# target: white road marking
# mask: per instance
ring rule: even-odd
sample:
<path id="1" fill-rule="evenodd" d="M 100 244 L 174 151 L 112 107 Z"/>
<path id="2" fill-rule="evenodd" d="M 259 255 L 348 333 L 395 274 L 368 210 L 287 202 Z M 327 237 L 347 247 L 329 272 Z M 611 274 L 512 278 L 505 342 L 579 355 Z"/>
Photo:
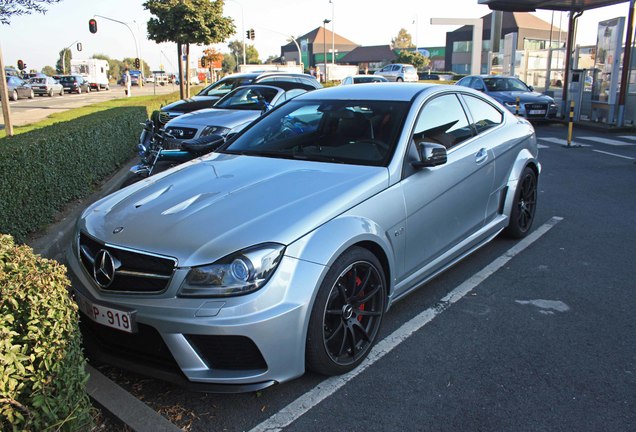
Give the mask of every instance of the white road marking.
<path id="1" fill-rule="evenodd" d="M 567 145 L 567 140 L 565 139 L 553 137 L 542 137 L 538 139 L 540 140 L 560 145 Z M 576 146 L 587 147 L 591 147 L 591 145 L 586 144 L 582 144 L 578 142 L 573 141 L 572 140 L 571 145 Z"/>
<path id="2" fill-rule="evenodd" d="M 613 156 L 625 159 L 632 160 L 636 159 L 636 158 L 626 156 L 613 153 L 599 150 L 592 150 L 595 152 Z"/>
<path id="3" fill-rule="evenodd" d="M 562 301 L 552 300 L 537 299 L 535 300 L 515 300 L 516 303 L 523 305 L 531 305 L 536 307 L 540 309 L 540 313 L 548 315 L 553 315 L 554 311 L 559 312 L 566 312 L 570 310 L 570 307 Z"/>
<path id="4" fill-rule="evenodd" d="M 625 139 L 636 141 L 636 136 L 620 136 L 620 138 Z"/>
<path id="5" fill-rule="evenodd" d="M 538 148 L 541 149 L 545 149 L 550 148 L 550 146 L 539 144 L 538 143 Z"/>
<path id="6" fill-rule="evenodd" d="M 632 146 L 636 145 L 636 144 L 602 137 L 596 137 L 587 136 L 583 137 L 579 137 L 579 138 L 595 142 L 597 142 L 609 145 L 616 146 Z"/>
<path id="7" fill-rule="evenodd" d="M 376 345 L 359 367 L 344 375 L 328 378 L 263 422 L 253 428 L 250 432 L 269 432 L 280 431 L 285 427 L 289 425 L 342 387 L 408 338 L 470 292 L 490 276 L 505 265 L 514 257 L 539 239 L 564 218 L 555 216 L 481 270 L 454 289 L 434 306 L 425 310 L 407 322 Z"/>

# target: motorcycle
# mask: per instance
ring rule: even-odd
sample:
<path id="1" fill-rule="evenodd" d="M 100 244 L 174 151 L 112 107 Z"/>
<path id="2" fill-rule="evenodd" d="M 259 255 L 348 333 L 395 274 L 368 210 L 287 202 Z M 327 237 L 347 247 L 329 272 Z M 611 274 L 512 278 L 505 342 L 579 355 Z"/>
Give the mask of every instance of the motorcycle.
<path id="1" fill-rule="evenodd" d="M 164 148 L 170 146 L 170 141 L 176 138 L 168 132 L 158 127 L 155 121 L 149 119 L 142 123 L 143 128 L 137 148 L 140 159 L 140 163 L 130 168 L 130 175 L 121 186 L 124 187 L 148 177 L 154 173 L 158 163 L 168 162 L 169 167 L 182 163 L 211 152 L 222 145 L 226 140 L 225 136 L 215 135 L 211 135 L 182 142 L 178 149 L 168 148 Z"/>

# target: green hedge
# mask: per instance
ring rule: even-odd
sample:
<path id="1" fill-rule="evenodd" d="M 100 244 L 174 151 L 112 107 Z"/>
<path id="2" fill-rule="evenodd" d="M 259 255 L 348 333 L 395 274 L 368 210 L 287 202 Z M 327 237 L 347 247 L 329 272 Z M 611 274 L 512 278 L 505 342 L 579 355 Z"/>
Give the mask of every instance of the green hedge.
<path id="1" fill-rule="evenodd" d="M 90 401 L 85 391 L 85 384 L 88 377 L 84 367 L 86 362 L 81 349 L 81 338 L 78 326 L 77 306 L 68 296 L 69 281 L 65 275 L 65 268 L 56 262 L 36 256 L 28 246 L 16 246 L 10 236 L 0 234 L 0 427 L 2 431 L 33 431 L 58 430 L 67 431 L 90 430 L 92 422 Z"/>
<path id="2" fill-rule="evenodd" d="M 141 129 L 140 123 L 165 100 L 165 95 L 154 98 L 145 98 L 144 103 L 136 106 L 134 101 L 120 103 L 120 105 L 64 122 L 58 123 L 10 137 L 0 139 L 0 224 L 0 232 L 13 235 L 18 242 L 24 242 L 27 235 L 42 228 L 53 220 L 55 213 L 73 200 L 88 196 L 97 182 L 114 173 L 119 167 L 133 156 Z"/>

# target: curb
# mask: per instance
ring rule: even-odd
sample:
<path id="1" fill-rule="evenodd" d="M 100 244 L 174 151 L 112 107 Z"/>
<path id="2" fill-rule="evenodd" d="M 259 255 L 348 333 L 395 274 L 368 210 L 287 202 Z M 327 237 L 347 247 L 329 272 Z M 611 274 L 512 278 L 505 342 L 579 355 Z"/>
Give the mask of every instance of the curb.
<path id="1" fill-rule="evenodd" d="M 91 366 L 87 364 L 86 369 L 90 376 L 86 384 L 86 391 L 96 405 L 108 412 L 112 416 L 135 431 L 174 432 L 181 430 L 165 418 L 129 393 Z M 70 243 L 75 221 L 87 205 L 117 190 L 128 175 L 129 169 L 136 161 L 135 157 L 125 164 L 95 192 L 86 198 L 78 201 L 63 219 L 47 227 L 46 231 L 28 242 L 35 252 L 47 258 L 56 260 L 61 263 L 65 264 L 66 249 Z"/>

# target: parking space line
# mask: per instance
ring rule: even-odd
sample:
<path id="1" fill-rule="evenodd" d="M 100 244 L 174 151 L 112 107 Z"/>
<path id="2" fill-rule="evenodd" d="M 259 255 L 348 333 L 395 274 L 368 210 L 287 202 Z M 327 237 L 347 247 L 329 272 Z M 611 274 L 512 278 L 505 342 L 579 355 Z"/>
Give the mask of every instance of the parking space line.
<path id="1" fill-rule="evenodd" d="M 620 138 L 625 139 L 636 141 L 636 136 L 620 136 Z"/>
<path id="2" fill-rule="evenodd" d="M 636 158 L 625 156 L 609 152 L 598 150 L 594 150 L 592 151 L 600 153 L 617 157 L 630 160 L 635 160 Z"/>
<path id="3" fill-rule="evenodd" d="M 565 139 L 553 137 L 540 137 L 539 140 L 556 144 L 561 145 L 567 145 L 567 140 Z M 571 144 L 575 146 L 587 147 L 591 147 L 591 145 L 587 144 L 582 144 L 578 142 L 572 142 Z"/>
<path id="4" fill-rule="evenodd" d="M 614 146 L 632 146 L 636 145 L 636 144 L 602 137 L 583 136 L 578 138 L 592 141 Z"/>
<path id="5" fill-rule="evenodd" d="M 554 216 L 548 221 L 471 277 L 455 288 L 434 306 L 420 313 L 377 344 L 358 368 L 344 375 L 328 378 L 266 420 L 249 431 L 252 432 L 269 432 L 280 431 L 285 427 L 289 425 L 342 387 L 404 341 L 474 289 L 490 276 L 505 265 L 513 258 L 539 239 L 564 218 Z"/>

